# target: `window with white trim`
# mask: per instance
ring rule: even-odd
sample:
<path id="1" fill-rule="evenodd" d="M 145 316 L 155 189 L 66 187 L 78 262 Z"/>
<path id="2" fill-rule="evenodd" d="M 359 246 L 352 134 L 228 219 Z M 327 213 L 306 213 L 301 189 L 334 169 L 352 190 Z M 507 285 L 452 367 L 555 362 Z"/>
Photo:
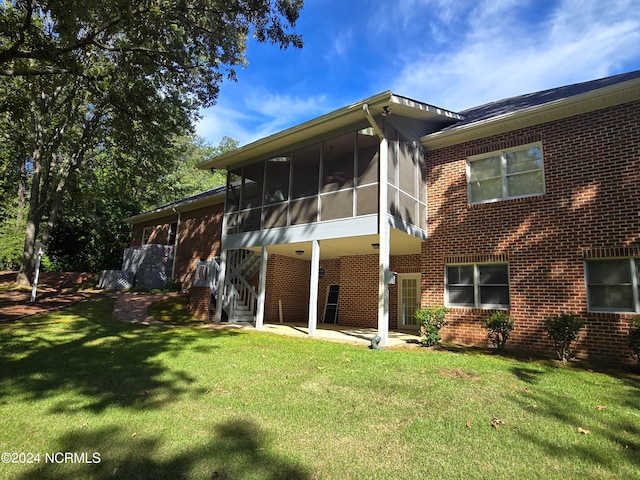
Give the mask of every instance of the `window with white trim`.
<path id="1" fill-rule="evenodd" d="M 610 259 L 587 260 L 585 268 L 586 272 L 588 303 L 590 311 L 623 312 L 640 312 L 640 258 L 614 258 Z"/>
<path id="2" fill-rule="evenodd" d="M 539 142 L 507 150 L 499 151 L 467 158 L 467 172 L 468 202 L 472 204 L 541 195 L 545 192 L 542 146 Z"/>
<path id="3" fill-rule="evenodd" d="M 510 304 L 509 295 L 509 277 L 508 264 L 504 263 L 498 264 L 493 263 L 489 264 L 478 264 L 446 265 L 445 270 L 445 305 L 455 307 L 496 308 L 508 308 Z"/>

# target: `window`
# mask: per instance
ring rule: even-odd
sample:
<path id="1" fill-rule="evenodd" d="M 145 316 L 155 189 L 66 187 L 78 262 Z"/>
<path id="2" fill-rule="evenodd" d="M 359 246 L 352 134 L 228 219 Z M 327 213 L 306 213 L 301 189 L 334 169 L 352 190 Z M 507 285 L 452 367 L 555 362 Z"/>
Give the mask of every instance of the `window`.
<path id="1" fill-rule="evenodd" d="M 142 237 L 142 241 L 141 245 L 145 245 L 149 243 L 149 241 L 153 227 L 145 227 L 143 228 Z"/>
<path id="2" fill-rule="evenodd" d="M 640 312 L 640 258 L 618 258 L 617 259 L 593 260 L 586 262 L 586 272 L 589 309 L 593 311 L 624 312 Z"/>
<path id="3" fill-rule="evenodd" d="M 469 158 L 467 162 L 468 202 L 472 204 L 539 195 L 544 194 L 544 181 L 542 148 L 540 144 L 532 144 L 512 150 L 507 150 Z"/>
<path id="4" fill-rule="evenodd" d="M 445 269 L 445 302 L 447 306 L 462 306 L 482 308 L 509 308 L 509 283 L 508 264 L 466 264 L 464 265 L 448 265 Z"/>
<path id="5" fill-rule="evenodd" d="M 171 222 L 169 226 L 169 232 L 168 236 L 167 245 L 171 245 L 171 246 L 175 245 L 176 240 L 177 236 L 177 229 L 178 223 L 176 222 Z"/>

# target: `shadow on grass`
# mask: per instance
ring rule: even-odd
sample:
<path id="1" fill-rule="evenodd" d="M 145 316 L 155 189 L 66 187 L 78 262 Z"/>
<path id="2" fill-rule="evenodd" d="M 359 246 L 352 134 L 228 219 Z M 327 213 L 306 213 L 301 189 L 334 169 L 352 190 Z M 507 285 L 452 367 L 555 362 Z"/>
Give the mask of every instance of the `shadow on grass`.
<path id="1" fill-rule="evenodd" d="M 173 400 L 189 390 L 193 380 L 187 372 L 168 369 L 154 357 L 166 352 L 180 352 L 203 338 L 203 333 L 181 330 L 179 335 L 173 329 L 135 325 L 116 321 L 112 316 L 113 300 L 105 297 L 86 301 L 58 312 L 29 318 L 6 325 L 0 325 L 0 397 L 8 401 L 34 401 L 60 395 L 64 400 L 51 407 L 53 412 L 60 413 L 84 410 L 101 411 L 110 406 L 137 408 L 155 408 Z M 207 349 L 218 348 L 215 340 L 224 336 L 241 334 L 235 331 L 218 330 L 205 333 L 213 340 Z"/>
<path id="2" fill-rule="evenodd" d="M 510 369 L 513 374 L 520 380 L 526 383 L 533 384 L 537 383 L 538 380 L 545 372 L 542 370 L 529 367 L 515 366 Z"/>
<path id="3" fill-rule="evenodd" d="M 542 447 L 548 456 L 565 459 L 569 461 L 582 460 L 604 468 L 617 475 L 620 467 L 619 458 L 603 452 L 612 450 L 600 448 L 601 442 L 610 442 L 618 446 L 615 450 L 631 464 L 640 468 L 640 424 L 633 419 L 640 410 L 640 379 L 629 377 L 625 380 L 626 388 L 624 394 L 611 400 L 613 404 L 618 403 L 618 407 L 608 408 L 604 405 L 589 404 L 578 395 L 549 392 L 548 388 L 543 394 L 530 389 L 511 399 L 525 410 L 532 411 L 537 415 L 555 422 L 560 422 L 566 426 L 566 430 L 558 433 L 566 436 L 560 441 L 548 432 L 536 432 L 518 428 L 518 434 L 528 442 Z M 531 374 L 525 370 L 524 378 Z"/>
<path id="4" fill-rule="evenodd" d="M 59 439 L 59 451 L 84 453 L 85 462 L 56 465 L 42 463 L 14 478 L 23 479 L 64 479 L 68 478 L 117 479 L 133 479 L 150 478 L 157 479 L 202 478 L 223 480 L 245 478 L 252 478 L 270 480 L 309 479 L 311 475 L 308 469 L 269 451 L 270 441 L 267 434 L 251 421 L 236 419 L 213 426 L 210 439 L 204 446 L 187 447 L 186 451 L 165 453 L 163 438 L 158 437 L 134 438 L 117 428 L 107 428 L 94 431 L 78 431 L 67 434 Z"/>

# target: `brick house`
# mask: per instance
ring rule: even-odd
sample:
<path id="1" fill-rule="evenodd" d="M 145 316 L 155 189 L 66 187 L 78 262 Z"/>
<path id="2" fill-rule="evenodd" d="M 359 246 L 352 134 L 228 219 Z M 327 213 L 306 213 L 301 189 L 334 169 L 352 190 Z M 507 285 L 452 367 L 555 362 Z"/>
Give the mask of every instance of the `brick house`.
<path id="1" fill-rule="evenodd" d="M 191 288 L 195 296 L 216 305 L 214 321 L 250 320 L 260 329 L 264 322 L 306 322 L 312 336 L 318 323 L 377 328 L 384 345 L 389 329 L 416 329 L 413 312 L 422 305 L 443 304 L 451 307 L 443 337 L 454 342 L 485 345 L 488 339 L 481 321 L 497 309 L 508 311 L 516 323 L 509 345 L 525 349 L 549 350 L 551 346 L 542 328 L 545 318 L 567 310 L 580 315 L 587 321 L 576 349 L 580 356 L 618 362 L 631 361 L 626 342 L 630 318 L 640 314 L 640 71 L 501 100 L 458 113 L 385 92 L 224 154 L 200 165 L 204 169 L 227 169 L 228 186 L 133 218 L 133 245 L 149 242 L 176 242 L 175 276 L 186 284 L 193 283 L 197 260 L 214 257 L 209 283 Z"/>

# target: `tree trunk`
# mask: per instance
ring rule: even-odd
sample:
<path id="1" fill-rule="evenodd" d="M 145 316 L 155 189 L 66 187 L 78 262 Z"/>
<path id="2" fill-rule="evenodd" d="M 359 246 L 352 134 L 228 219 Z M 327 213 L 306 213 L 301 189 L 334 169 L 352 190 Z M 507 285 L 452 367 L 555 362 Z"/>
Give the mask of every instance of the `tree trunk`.
<path id="1" fill-rule="evenodd" d="M 34 258 L 36 239 L 38 234 L 42 215 L 42 211 L 40 201 L 40 190 L 42 167 L 41 156 L 42 152 L 39 148 L 35 148 L 33 155 L 33 166 L 34 168 L 32 180 L 31 192 L 27 217 L 23 255 L 21 266 L 16 279 L 17 286 L 30 286 L 32 275 L 35 269 L 35 258 Z"/>

